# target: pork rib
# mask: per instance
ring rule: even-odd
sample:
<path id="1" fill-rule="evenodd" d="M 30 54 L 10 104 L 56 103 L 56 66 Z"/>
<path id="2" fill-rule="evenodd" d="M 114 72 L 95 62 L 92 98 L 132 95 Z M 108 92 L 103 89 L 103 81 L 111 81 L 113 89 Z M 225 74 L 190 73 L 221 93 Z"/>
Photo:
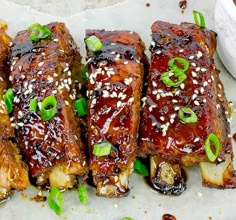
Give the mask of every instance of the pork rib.
<path id="1" fill-rule="evenodd" d="M 73 186 L 76 182 L 76 175 L 86 175 L 88 170 L 85 154 L 85 148 L 80 137 L 80 129 L 73 105 L 76 96 L 75 79 L 80 70 L 80 62 L 81 58 L 79 53 L 78 48 L 69 32 L 63 23 L 54 22 L 45 26 L 53 33 L 48 37 L 37 42 L 31 42 L 30 37 L 31 31 L 25 30 L 18 33 L 14 40 L 11 50 L 11 68 L 10 79 L 15 93 L 14 104 L 14 115 L 18 138 L 21 149 L 29 167 L 31 177 L 36 180 L 36 185 L 47 185 L 49 180 L 50 186 L 55 186 L 62 190 Z M 40 110 L 42 101 L 49 96 L 54 96 L 58 102 L 56 116 L 45 122 L 40 115 Z M 39 109 L 35 112 L 29 112 L 30 99 L 37 99 Z"/>
<path id="2" fill-rule="evenodd" d="M 114 197 L 124 196 L 129 191 L 128 184 L 129 177 L 133 171 L 133 164 L 136 156 L 137 142 L 140 114 L 140 99 L 142 88 L 144 69 L 143 63 L 146 59 L 144 53 L 144 44 L 136 33 L 125 31 L 121 31 L 87 30 L 87 37 L 94 35 L 100 39 L 103 45 L 102 51 L 94 53 L 88 50 L 89 70 L 89 80 L 88 89 L 89 101 L 88 107 L 89 111 L 88 118 L 88 135 L 90 162 L 90 168 L 92 172 L 94 182 L 97 187 L 97 195 L 103 196 Z M 112 144 L 112 150 L 110 154 L 106 156 L 95 156 L 93 153 L 94 144 L 108 142 Z"/>

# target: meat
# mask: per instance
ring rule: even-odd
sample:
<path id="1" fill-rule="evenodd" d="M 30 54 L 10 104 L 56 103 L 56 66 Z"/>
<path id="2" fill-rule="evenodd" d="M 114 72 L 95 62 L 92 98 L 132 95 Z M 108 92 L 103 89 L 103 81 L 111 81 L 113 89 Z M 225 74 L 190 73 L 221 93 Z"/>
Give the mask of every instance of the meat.
<path id="1" fill-rule="evenodd" d="M 86 159 L 85 147 L 81 139 L 80 127 L 77 118 L 74 107 L 74 101 L 78 96 L 75 84 L 75 79 L 80 78 L 81 58 L 78 48 L 69 32 L 63 23 L 58 23 L 54 22 L 44 26 L 37 24 L 33 25 L 29 29 L 19 32 L 15 38 L 11 50 L 11 67 L 10 80 L 15 93 L 14 102 L 14 117 L 17 134 L 20 147 L 25 159 L 29 166 L 30 175 L 36 184 L 40 186 L 55 186 L 60 189 L 66 189 L 72 187 L 76 182 L 76 175 L 83 176 L 87 174 L 88 170 Z M 50 119 L 45 112 L 55 111 Z M 41 39 L 33 39 L 38 34 L 45 37 Z M 33 99 L 37 105 L 31 105 Z M 34 110 L 29 110 L 32 106 Z"/>
<path id="2" fill-rule="evenodd" d="M 226 188 L 236 187 L 236 180 L 232 173 L 233 169 L 231 160 L 233 155 L 231 142 L 228 136 L 230 132 L 230 105 L 226 100 L 223 86 L 219 78 L 219 73 L 214 64 L 213 57 L 216 47 L 216 34 L 213 32 L 190 23 L 183 23 L 180 25 L 171 24 L 166 22 L 158 21 L 152 25 L 152 36 L 153 40 L 150 47 L 151 55 L 151 64 L 148 79 L 148 88 L 145 97 L 143 98 L 144 104 L 141 121 L 139 155 L 143 157 L 151 156 L 159 156 L 172 165 L 179 164 L 186 166 L 191 166 L 201 163 L 203 178 L 203 184 L 213 187 Z M 210 163 L 206 153 L 206 140 L 212 132 L 220 142 L 218 158 Z M 216 174 L 221 181 L 217 181 L 210 174 L 213 169 L 218 170 Z"/>
<path id="3" fill-rule="evenodd" d="M 136 155 L 137 145 L 137 140 L 140 116 L 140 102 L 146 58 L 144 54 L 144 44 L 138 35 L 135 32 L 121 31 L 87 30 L 87 37 L 94 35 L 100 39 L 103 46 L 101 51 L 94 53 L 88 50 L 89 72 L 89 76 L 88 93 L 89 97 L 88 106 L 88 133 L 89 155 L 90 159 L 89 163 L 94 182 L 97 187 L 96 193 L 100 196 L 119 197 L 126 195 L 129 191 L 128 182 L 129 177 L 133 171 L 133 166 Z M 101 156 L 93 154 L 95 146 L 100 144 L 111 145 L 111 152 L 106 155 Z"/>
<path id="4" fill-rule="evenodd" d="M 14 129 L 12 128 L 9 116 L 4 104 L 3 97 L 4 93 L 7 88 L 8 84 L 7 76 L 8 68 L 6 68 L 7 64 L 7 58 L 9 54 L 10 48 L 11 38 L 7 35 L 5 31 L 7 26 L 4 22 L 0 22 L 0 117 L 1 121 L 0 126 L 0 202 L 5 199 L 12 194 L 12 189 L 21 190 L 26 189 L 29 184 L 28 174 L 28 170 L 27 165 L 23 162 L 16 144 Z"/>

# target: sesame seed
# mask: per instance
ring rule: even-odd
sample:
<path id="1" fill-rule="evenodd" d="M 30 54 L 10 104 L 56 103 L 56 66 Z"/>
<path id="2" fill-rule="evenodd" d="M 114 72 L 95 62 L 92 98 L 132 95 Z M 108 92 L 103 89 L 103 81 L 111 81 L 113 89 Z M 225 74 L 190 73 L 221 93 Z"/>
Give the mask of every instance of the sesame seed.
<path id="1" fill-rule="evenodd" d="M 151 41 L 151 45 L 154 46 L 157 44 L 153 41 Z"/>
<path id="2" fill-rule="evenodd" d="M 182 84 L 181 82 L 180 87 L 182 90 L 185 88 L 185 84 L 183 83 Z"/>
<path id="3" fill-rule="evenodd" d="M 171 125 L 172 124 L 174 123 L 174 119 L 171 118 L 170 121 Z"/>
<path id="4" fill-rule="evenodd" d="M 197 72 L 201 70 L 200 66 L 199 68 L 198 66 L 196 69 Z"/>
<path id="5" fill-rule="evenodd" d="M 152 122 L 152 126 L 156 126 L 157 124 L 157 122 Z"/>
<path id="6" fill-rule="evenodd" d="M 161 94 L 157 94 L 156 96 L 156 100 L 159 100 L 161 96 L 159 95 Z"/>
<path id="7" fill-rule="evenodd" d="M 211 83 L 211 79 L 208 79 L 208 82 Z"/>
<path id="8" fill-rule="evenodd" d="M 207 100 L 205 98 L 202 100 L 204 104 L 205 102 L 206 104 Z"/>
<path id="9" fill-rule="evenodd" d="M 199 141 L 200 139 L 201 138 L 197 137 L 192 141 L 195 143 Z"/>
<path id="10" fill-rule="evenodd" d="M 194 58 L 194 56 L 192 54 L 189 58 L 189 60 L 195 59 Z"/>
<path id="11" fill-rule="evenodd" d="M 57 90 L 53 90 L 52 93 L 52 94 L 56 94 L 57 92 Z"/>
<path id="12" fill-rule="evenodd" d="M 41 62 L 39 63 L 38 64 L 39 67 L 43 66 L 44 62 Z"/>
<path id="13" fill-rule="evenodd" d="M 199 92 L 196 88 L 194 91 L 195 94 L 199 94 Z"/>
<path id="14" fill-rule="evenodd" d="M 0 75 L 0 81 L 3 81 L 3 79 Z"/>
<path id="15" fill-rule="evenodd" d="M 200 93 L 203 94 L 205 90 L 204 89 L 202 86 L 200 89 Z"/>
<path id="16" fill-rule="evenodd" d="M 202 73 L 203 72 L 206 72 L 206 69 L 205 68 L 201 68 Z"/>
<path id="17" fill-rule="evenodd" d="M 172 103 L 177 103 L 179 102 L 175 99 L 172 99 Z"/>
<path id="18" fill-rule="evenodd" d="M 222 89 L 222 88 L 221 84 L 218 84 L 218 88 Z"/>
<path id="19" fill-rule="evenodd" d="M 193 71 L 192 70 L 192 75 L 193 77 L 197 77 L 197 73 Z"/>
<path id="20" fill-rule="evenodd" d="M 96 103 L 96 99 L 92 99 L 92 104 L 95 105 Z"/>
<path id="21" fill-rule="evenodd" d="M 68 76 L 71 76 L 71 71 L 69 71 L 67 72 Z M 88 78 L 88 73 L 86 71 L 86 75 Z"/>
<path id="22" fill-rule="evenodd" d="M 174 109 L 176 111 L 177 111 L 181 108 L 179 106 L 175 106 Z"/>
<path id="23" fill-rule="evenodd" d="M 202 52 L 200 51 L 198 51 L 197 56 L 199 58 L 203 57 L 202 56 Z"/>
<path id="24" fill-rule="evenodd" d="M 154 95 L 158 94 L 158 91 L 157 90 L 153 90 L 152 93 Z"/>
<path id="25" fill-rule="evenodd" d="M 184 52 L 184 49 L 180 49 L 179 51 L 180 53 Z"/>
<path id="26" fill-rule="evenodd" d="M 177 90 L 175 93 L 175 95 L 179 95 L 180 94 L 180 90 Z"/>
<path id="27" fill-rule="evenodd" d="M 65 104 L 68 105 L 69 105 L 69 103 L 66 99 L 65 101 Z"/>
<path id="28" fill-rule="evenodd" d="M 119 108 L 122 104 L 121 100 L 120 102 L 119 100 L 117 103 L 117 108 Z"/>
<path id="29" fill-rule="evenodd" d="M 221 94 L 217 94 L 218 97 L 222 97 L 222 95 Z"/>
<path id="30" fill-rule="evenodd" d="M 57 42 L 60 41 L 56 38 L 52 40 L 55 42 Z"/>
<path id="31" fill-rule="evenodd" d="M 67 66 L 68 67 L 64 68 L 63 72 L 65 72 L 69 71 L 69 67 Z"/>
<path id="32" fill-rule="evenodd" d="M 191 63 L 192 66 L 195 67 L 196 67 L 196 64 L 195 63 Z"/>
<path id="33" fill-rule="evenodd" d="M 203 85 L 205 88 L 208 84 L 209 83 L 205 81 L 203 84 Z"/>
<path id="34" fill-rule="evenodd" d="M 40 75 L 44 72 L 41 70 L 36 73 L 39 75 Z"/>
<path id="35" fill-rule="evenodd" d="M 159 55 L 160 53 L 161 55 L 161 50 L 157 50 L 155 53 Z"/>
<path id="36" fill-rule="evenodd" d="M 192 79 L 193 84 L 197 85 L 198 83 L 198 81 L 194 79 L 193 81 Z"/>
<path id="37" fill-rule="evenodd" d="M 134 98 L 132 96 L 130 99 L 129 97 L 128 103 L 132 103 L 134 100 Z"/>
<path id="38" fill-rule="evenodd" d="M 192 96 L 192 100 L 194 100 L 197 96 L 198 95 L 194 94 Z"/>
<path id="39" fill-rule="evenodd" d="M 10 75 L 9 78 L 10 81 L 13 81 L 13 76 Z"/>
<path id="40" fill-rule="evenodd" d="M 109 97 L 109 92 L 105 90 L 103 90 L 103 97 L 105 98 Z"/>
<path id="41" fill-rule="evenodd" d="M 58 74 L 56 73 L 54 73 L 53 76 L 58 77 Z"/>
<path id="42" fill-rule="evenodd" d="M 166 120 L 165 119 L 164 116 L 161 116 L 160 119 L 162 121 Z"/>
<path id="43" fill-rule="evenodd" d="M 154 80 L 152 83 L 153 87 L 157 87 L 157 84 Z"/>
<path id="44" fill-rule="evenodd" d="M 68 84 L 65 84 L 65 87 L 69 92 L 70 88 Z"/>
<path id="45" fill-rule="evenodd" d="M 124 64 L 127 65 L 128 63 L 128 61 L 124 61 Z"/>
<path id="46" fill-rule="evenodd" d="M 19 71 L 23 70 L 22 69 L 22 66 L 21 65 L 18 67 Z"/>
<path id="47" fill-rule="evenodd" d="M 196 106 L 200 106 L 200 103 L 196 100 L 195 99 L 194 103 Z"/>

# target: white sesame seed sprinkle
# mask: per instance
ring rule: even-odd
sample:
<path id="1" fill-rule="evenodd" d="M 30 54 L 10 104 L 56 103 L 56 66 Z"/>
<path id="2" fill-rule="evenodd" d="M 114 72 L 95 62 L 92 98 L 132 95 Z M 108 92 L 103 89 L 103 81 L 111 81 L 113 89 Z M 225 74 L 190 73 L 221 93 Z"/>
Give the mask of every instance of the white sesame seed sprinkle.
<path id="1" fill-rule="evenodd" d="M 117 103 L 117 108 L 121 107 L 122 103 L 123 102 L 119 101 Z"/>
<path id="2" fill-rule="evenodd" d="M 206 69 L 205 68 L 201 68 L 202 73 L 203 72 L 206 72 Z"/>
<path id="3" fill-rule="evenodd" d="M 95 105 L 97 101 L 96 99 L 92 99 L 92 104 Z"/>
<path id="4" fill-rule="evenodd" d="M 68 105 L 69 105 L 69 103 L 66 99 L 65 101 L 65 104 Z"/>
<path id="5" fill-rule="evenodd" d="M 192 96 L 192 100 L 195 100 L 193 99 L 197 98 L 197 94 L 194 93 Z"/>
<path id="6" fill-rule="evenodd" d="M 197 72 L 201 70 L 200 66 L 199 68 L 198 66 L 196 69 Z"/>
<path id="7" fill-rule="evenodd" d="M 180 87 L 183 91 L 185 87 L 185 85 L 186 84 L 182 83 L 181 82 Z"/>
<path id="8" fill-rule="evenodd" d="M 161 55 L 161 50 L 157 50 L 155 53 L 159 55 L 160 53 Z"/>
<path id="9" fill-rule="evenodd" d="M 199 141 L 200 139 L 201 138 L 197 137 L 192 141 L 195 143 Z"/>
<path id="10" fill-rule="evenodd" d="M 13 76 L 10 75 L 9 78 L 10 81 L 13 81 Z"/>
<path id="11" fill-rule="evenodd" d="M 192 79 L 193 84 L 196 85 L 198 84 L 198 81 L 194 79 L 193 81 Z"/>
<path id="12" fill-rule="evenodd" d="M 197 77 L 197 73 L 193 71 L 192 70 L 192 75 L 193 77 Z"/>
<path id="13" fill-rule="evenodd" d="M 179 102 L 175 99 L 172 99 L 172 103 L 177 103 Z"/>
<path id="14" fill-rule="evenodd" d="M 179 52 L 182 53 L 184 52 L 184 49 L 180 49 Z"/>
<path id="15" fill-rule="evenodd" d="M 200 105 L 199 101 L 195 100 L 194 103 L 196 106 L 200 106 Z"/>
<path id="16" fill-rule="evenodd" d="M 127 65 L 128 63 L 128 61 L 124 61 L 124 64 Z"/>
<path id="17" fill-rule="evenodd" d="M 196 63 L 192 63 L 190 64 L 194 67 L 196 67 Z"/>
<path id="18" fill-rule="evenodd" d="M 44 72 L 41 70 L 36 73 L 39 75 L 40 75 Z"/>
<path id="19" fill-rule="evenodd" d="M 69 67 L 67 66 L 68 67 L 64 68 L 63 72 L 65 72 L 69 71 Z"/>
<path id="20" fill-rule="evenodd" d="M 52 40 L 55 42 L 57 42 L 60 41 L 56 38 Z"/>
<path id="21" fill-rule="evenodd" d="M 175 106 L 174 109 L 176 111 L 177 111 L 181 108 L 179 106 Z"/>
<path id="22" fill-rule="evenodd" d="M 194 56 L 192 54 L 189 58 L 189 60 L 195 59 L 194 58 Z"/>
<path id="23" fill-rule="evenodd" d="M 208 84 L 209 83 L 205 81 L 203 84 L 203 85 L 205 88 Z"/>
<path id="24" fill-rule="evenodd" d="M 162 121 L 166 120 L 165 119 L 164 116 L 161 116 L 160 119 Z"/>
<path id="25" fill-rule="evenodd" d="M 39 67 L 43 66 L 44 62 L 39 62 L 38 65 Z"/>

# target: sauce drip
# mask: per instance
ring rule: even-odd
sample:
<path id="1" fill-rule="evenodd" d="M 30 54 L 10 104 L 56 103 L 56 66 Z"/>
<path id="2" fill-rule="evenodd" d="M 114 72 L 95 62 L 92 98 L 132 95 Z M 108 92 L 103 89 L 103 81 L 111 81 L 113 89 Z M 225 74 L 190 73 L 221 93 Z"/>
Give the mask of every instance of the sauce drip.
<path id="1" fill-rule="evenodd" d="M 162 216 L 162 220 L 176 220 L 176 217 L 170 214 L 165 214 Z"/>

